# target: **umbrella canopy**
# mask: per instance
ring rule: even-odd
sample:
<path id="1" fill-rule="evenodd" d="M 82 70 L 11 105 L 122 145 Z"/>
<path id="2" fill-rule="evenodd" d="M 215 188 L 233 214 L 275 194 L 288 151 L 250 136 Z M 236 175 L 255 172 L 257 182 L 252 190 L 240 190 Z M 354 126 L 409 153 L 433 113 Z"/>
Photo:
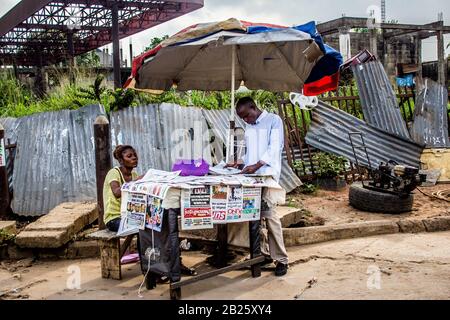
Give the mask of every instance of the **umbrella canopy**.
<path id="1" fill-rule="evenodd" d="M 300 91 L 308 81 L 309 77 L 314 74 L 313 82 L 338 72 L 341 59 L 329 70 L 314 70 L 315 65 L 322 60 L 328 60 L 326 48 L 317 32 L 313 23 L 291 28 L 264 24 L 254 24 L 234 19 L 230 19 L 222 22 L 199 25 L 188 28 L 169 38 L 156 48 L 134 59 L 132 77 L 136 81 L 128 82 L 127 86 L 143 90 L 168 90 L 175 86 L 179 90 L 199 90 L 214 91 L 231 90 L 231 75 L 234 67 L 234 86 L 238 87 L 241 83 L 251 90 L 261 89 L 275 92 Z M 329 63 L 323 65 L 330 67 Z"/>
<path id="2" fill-rule="evenodd" d="M 183 30 L 163 42 L 155 48 L 134 59 L 131 77 L 125 87 L 154 91 L 168 90 L 175 86 L 180 91 L 192 90 L 217 91 L 231 90 L 230 130 L 227 143 L 227 161 L 233 160 L 233 138 L 235 126 L 234 94 L 235 88 L 242 84 L 253 90 L 261 89 L 274 92 L 300 91 L 305 87 L 306 91 L 312 94 L 317 94 L 337 87 L 339 66 L 342 62 L 342 56 L 331 48 L 324 45 L 322 39 L 318 33 L 314 22 L 291 28 L 266 24 L 255 24 L 235 19 L 231 19 L 217 23 L 211 23 L 193 26 Z M 322 61 L 321 68 L 314 67 Z"/>

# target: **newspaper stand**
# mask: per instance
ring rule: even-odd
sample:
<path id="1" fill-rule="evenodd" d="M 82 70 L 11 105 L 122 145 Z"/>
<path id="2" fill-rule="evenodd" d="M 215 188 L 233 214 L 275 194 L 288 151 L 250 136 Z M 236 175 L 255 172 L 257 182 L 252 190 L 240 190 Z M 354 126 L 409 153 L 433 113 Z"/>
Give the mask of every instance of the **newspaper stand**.
<path id="1" fill-rule="evenodd" d="M 122 219 L 119 233 L 139 229 L 139 248 L 141 259 L 141 269 L 146 275 L 146 289 L 155 289 L 158 276 L 167 276 L 170 280 L 170 299 L 181 299 L 181 287 L 231 271 L 250 267 L 252 277 L 259 277 L 261 273 L 261 264 L 265 259 L 261 253 L 260 239 L 262 187 L 274 188 L 267 182 L 267 178 L 238 176 L 228 177 L 206 177 L 195 179 L 188 177 L 174 177 L 172 173 L 163 172 L 151 169 L 147 173 L 149 179 L 139 182 L 131 182 L 122 186 Z M 218 248 L 216 264 L 218 269 L 193 276 L 185 280 L 181 279 L 181 262 L 179 241 L 178 218 L 181 214 L 181 224 L 183 230 L 191 230 L 212 228 L 214 223 L 218 225 L 217 231 Z M 229 223 L 242 223 L 249 222 L 249 239 L 250 259 L 242 262 L 227 265 L 227 227 Z M 170 188 L 175 196 L 169 195 Z M 147 209 L 142 210 L 145 204 Z"/>
<path id="2" fill-rule="evenodd" d="M 244 221 L 249 223 L 249 237 L 250 259 L 243 262 L 227 265 L 226 254 L 227 256 L 227 224 L 219 224 L 217 235 L 218 245 L 217 258 L 216 262 L 218 269 L 197 275 L 184 280 L 181 279 L 181 266 L 179 242 L 178 219 L 181 209 L 165 209 L 164 214 L 163 222 L 164 228 L 159 232 L 154 232 L 151 237 L 152 230 L 146 229 L 140 232 L 141 243 L 145 243 L 146 239 L 152 238 L 152 242 L 164 247 L 163 251 L 170 252 L 170 261 L 166 261 L 167 266 L 166 271 L 175 277 L 169 276 L 170 280 L 170 298 L 173 300 L 181 299 L 181 287 L 192 284 L 227 272 L 244 268 L 251 267 L 251 271 L 252 277 L 258 277 L 262 274 L 260 264 L 265 260 L 261 254 L 260 239 L 260 232 L 261 220 L 251 221 Z M 157 274 L 151 271 L 147 273 L 146 286 L 150 290 L 156 287 L 157 279 Z M 141 267 L 144 272 L 148 257 L 145 257 L 145 248 L 148 247 L 148 242 L 140 247 L 141 257 Z"/>

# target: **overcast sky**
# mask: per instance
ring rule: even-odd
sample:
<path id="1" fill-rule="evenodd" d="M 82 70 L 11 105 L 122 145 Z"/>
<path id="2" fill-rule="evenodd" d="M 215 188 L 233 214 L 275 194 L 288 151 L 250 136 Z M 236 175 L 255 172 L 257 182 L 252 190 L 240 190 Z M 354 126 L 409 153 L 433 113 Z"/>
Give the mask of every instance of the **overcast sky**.
<path id="1" fill-rule="evenodd" d="M 153 37 L 160 37 L 166 34 L 171 35 L 188 26 L 196 23 L 225 20 L 231 17 L 256 22 L 267 22 L 285 25 L 298 25 L 312 20 L 323 22 L 341 17 L 343 15 L 357 17 L 366 17 L 370 6 L 379 6 L 381 1 L 375 0 L 290 0 L 204 0 L 205 6 L 201 9 L 142 32 L 131 37 L 134 48 L 134 55 L 140 53 L 150 42 Z M 394 19 L 400 23 L 423 24 L 437 21 L 439 11 L 443 12 L 445 24 L 450 26 L 450 0 L 386 0 L 387 21 Z M 437 60 L 436 47 L 436 38 L 430 38 L 423 41 L 423 61 Z M 0 0 L 0 16 L 2 16 L 21 0 Z M 127 48 L 130 40 L 126 38 L 121 43 Z M 450 34 L 445 37 L 446 45 L 450 40 Z M 125 58 L 128 58 L 128 49 L 124 50 Z M 450 54 L 450 49 L 447 49 L 447 54 Z"/>

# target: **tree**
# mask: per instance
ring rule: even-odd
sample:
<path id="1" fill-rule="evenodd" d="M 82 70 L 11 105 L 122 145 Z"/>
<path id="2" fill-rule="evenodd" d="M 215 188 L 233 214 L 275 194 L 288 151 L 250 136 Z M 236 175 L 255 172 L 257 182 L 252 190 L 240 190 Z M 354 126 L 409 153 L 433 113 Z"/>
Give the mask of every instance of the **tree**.
<path id="1" fill-rule="evenodd" d="M 152 38 L 149 46 L 147 46 L 144 50 L 144 52 L 154 48 L 158 45 L 163 41 L 169 38 L 169 36 L 168 35 L 164 35 L 164 36 L 160 38 L 158 37 Z"/>
<path id="2" fill-rule="evenodd" d="M 100 67 L 100 58 L 98 54 L 94 50 L 80 55 L 76 57 L 77 65 L 77 66 L 82 67 L 91 68 Z"/>

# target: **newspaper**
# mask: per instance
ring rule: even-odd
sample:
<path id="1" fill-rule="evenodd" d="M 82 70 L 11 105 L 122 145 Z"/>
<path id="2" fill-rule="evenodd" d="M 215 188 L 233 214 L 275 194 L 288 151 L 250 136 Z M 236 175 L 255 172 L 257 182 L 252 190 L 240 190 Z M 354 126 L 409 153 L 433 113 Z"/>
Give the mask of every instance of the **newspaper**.
<path id="1" fill-rule="evenodd" d="M 0 139 L 0 167 L 5 167 L 6 165 L 6 155 L 5 150 L 4 139 Z"/>
<path id="2" fill-rule="evenodd" d="M 272 177 L 268 176 L 243 175 L 238 175 L 233 177 L 240 182 L 239 183 L 239 184 L 245 187 L 263 187 L 277 189 L 282 189 L 282 188 Z"/>
<path id="3" fill-rule="evenodd" d="M 121 210 L 121 219 L 117 235 L 124 236 L 138 232 L 140 230 L 144 230 L 145 228 L 146 213 L 147 203 L 147 196 L 145 195 L 133 193 L 124 192 L 122 193 Z"/>
<path id="4" fill-rule="evenodd" d="M 121 188 L 122 192 L 126 192 L 144 194 L 149 195 L 163 199 L 165 198 L 170 187 L 171 186 L 165 183 L 143 182 L 141 180 L 135 181 L 124 183 Z"/>
<path id="5" fill-rule="evenodd" d="M 211 200 L 212 218 L 214 224 L 222 224 L 226 223 L 227 211 L 227 196 L 228 186 L 211 186 Z"/>
<path id="6" fill-rule="evenodd" d="M 261 202 L 262 188 L 251 188 L 243 187 L 243 207 L 241 221 L 255 221 L 260 219 Z"/>
<path id="7" fill-rule="evenodd" d="M 164 171 L 153 169 L 149 169 L 146 173 L 143 178 L 138 181 L 141 182 L 169 182 L 171 181 L 180 175 L 181 171 L 171 172 Z"/>
<path id="8" fill-rule="evenodd" d="M 181 190 L 181 218 L 182 230 L 209 229 L 213 228 L 211 204 L 211 186 L 205 186 L 205 187 L 186 189 Z"/>
<path id="9" fill-rule="evenodd" d="M 227 193 L 227 215 L 226 222 L 237 222 L 241 221 L 242 216 L 243 204 L 243 187 L 238 187 L 228 186 Z"/>
<path id="10" fill-rule="evenodd" d="M 151 229 L 158 232 L 161 232 L 163 220 L 163 216 L 164 210 L 161 205 L 162 205 L 162 199 L 156 198 L 157 197 L 148 196 L 147 202 L 148 208 L 146 219 L 145 227 L 149 229 Z"/>
<path id="11" fill-rule="evenodd" d="M 209 171 L 210 174 L 219 175 L 231 175 L 238 174 L 242 171 L 241 170 L 234 168 L 225 168 L 226 164 L 223 160 L 222 162 L 221 162 L 217 165 L 213 167 L 210 168 Z"/>

